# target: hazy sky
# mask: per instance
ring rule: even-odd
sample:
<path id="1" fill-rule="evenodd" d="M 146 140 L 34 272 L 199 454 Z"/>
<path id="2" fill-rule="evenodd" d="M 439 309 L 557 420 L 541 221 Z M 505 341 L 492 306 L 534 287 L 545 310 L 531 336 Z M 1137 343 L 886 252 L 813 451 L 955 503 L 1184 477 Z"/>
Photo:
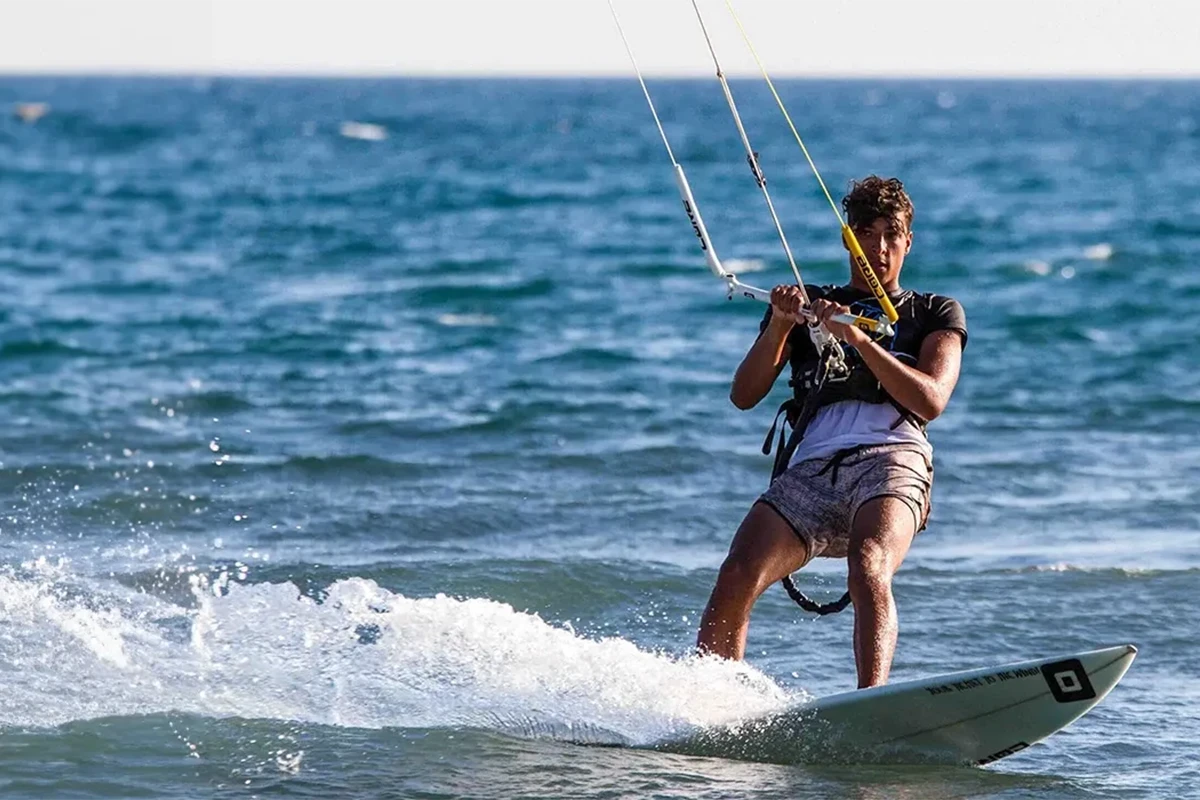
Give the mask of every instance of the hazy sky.
<path id="1" fill-rule="evenodd" d="M 0 72 L 334 73 L 351 74 L 628 74 L 630 69 L 604 0 L 0 0 Z M 768 67 L 776 74 L 873 75 L 1200 75 L 1200 0 L 734 0 Z M 654 74 L 709 74 L 711 65 L 688 0 L 616 0 L 642 66 Z M 728 73 L 749 73 L 754 67 L 721 0 L 701 0 Z"/>

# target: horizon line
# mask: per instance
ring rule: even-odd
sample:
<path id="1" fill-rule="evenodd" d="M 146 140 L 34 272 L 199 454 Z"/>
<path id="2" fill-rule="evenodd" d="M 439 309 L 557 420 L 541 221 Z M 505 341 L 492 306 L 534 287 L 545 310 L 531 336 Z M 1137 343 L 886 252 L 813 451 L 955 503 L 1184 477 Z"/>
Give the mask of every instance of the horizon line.
<path id="1" fill-rule="evenodd" d="M 138 67 L 37 69 L 0 67 L 0 78 L 85 78 L 308 79 L 352 80 L 361 79 L 504 80 L 636 80 L 635 74 L 615 71 L 544 72 L 524 71 L 418 71 L 366 70 L 314 71 L 299 69 L 229 70 L 147 69 Z M 1061 81 L 1200 81 L 1200 70 L 1194 72 L 1106 72 L 1032 73 L 970 72 L 941 73 L 927 72 L 899 73 L 869 72 L 781 72 L 771 76 L 778 80 L 900 81 L 944 80 L 949 81 L 1024 81 L 1038 82 Z M 645 72 L 646 79 L 707 81 L 716 79 L 712 73 L 688 71 Z M 761 73 L 747 71 L 726 73 L 731 80 L 762 80 Z"/>

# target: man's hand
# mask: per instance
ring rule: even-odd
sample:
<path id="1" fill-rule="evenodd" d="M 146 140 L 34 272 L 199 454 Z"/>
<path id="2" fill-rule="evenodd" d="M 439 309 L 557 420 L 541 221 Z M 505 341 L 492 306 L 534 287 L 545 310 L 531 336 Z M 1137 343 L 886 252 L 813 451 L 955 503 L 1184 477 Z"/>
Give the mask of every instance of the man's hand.
<path id="1" fill-rule="evenodd" d="M 802 313 L 805 307 L 800 287 L 786 284 L 775 286 L 771 293 L 772 322 L 787 323 L 788 328 L 797 323 L 803 324 L 807 322 Z"/>
<path id="2" fill-rule="evenodd" d="M 851 309 L 847 306 L 823 299 L 816 299 L 811 306 L 811 310 L 818 322 L 824 325 L 829 332 L 837 339 L 857 348 L 863 343 L 870 341 L 870 337 L 858 327 L 834 321 L 833 316 L 843 314 L 853 316 Z"/>

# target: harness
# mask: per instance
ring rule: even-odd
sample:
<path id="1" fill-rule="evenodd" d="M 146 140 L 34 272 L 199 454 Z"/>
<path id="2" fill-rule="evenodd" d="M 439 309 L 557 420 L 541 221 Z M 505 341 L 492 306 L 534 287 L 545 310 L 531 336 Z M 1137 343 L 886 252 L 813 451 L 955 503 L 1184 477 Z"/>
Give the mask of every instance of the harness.
<path id="1" fill-rule="evenodd" d="M 798 392 L 792 397 L 782 403 L 763 443 L 762 449 L 763 455 L 770 455 L 777 428 L 779 433 L 771 477 L 771 484 L 787 470 L 791 458 L 803 437 L 804 432 L 819 406 L 820 389 L 825 385 L 831 371 L 844 372 L 848 370 L 844 361 L 836 360 L 832 346 L 827 348 L 817 360 L 815 369 L 811 374 L 811 384 L 817 391 L 807 391 L 802 400 Z M 848 591 L 838 600 L 824 604 L 817 603 L 799 590 L 789 574 L 780 580 L 788 594 L 803 610 L 822 616 L 842 611 L 850 604 L 851 598 Z M 830 464 L 836 469 L 847 450 L 835 455 Z M 781 416 L 791 429 L 789 435 L 779 424 Z"/>

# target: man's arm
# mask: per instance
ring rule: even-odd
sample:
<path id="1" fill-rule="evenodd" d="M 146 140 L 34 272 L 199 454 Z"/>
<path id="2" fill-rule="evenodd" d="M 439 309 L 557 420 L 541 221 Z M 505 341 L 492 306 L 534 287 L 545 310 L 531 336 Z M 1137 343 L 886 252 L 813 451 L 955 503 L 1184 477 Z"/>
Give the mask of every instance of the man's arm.
<path id="1" fill-rule="evenodd" d="M 959 332 L 952 330 L 939 330 L 927 335 L 922 343 L 916 367 L 911 367 L 901 362 L 877 344 L 864 332 L 854 327 L 833 322 L 829 317 L 850 311 L 845 307 L 818 299 L 814 304 L 814 312 L 825 321 L 826 327 L 836 336 L 855 348 L 891 397 L 902 406 L 927 421 L 933 420 L 943 412 L 957 383 L 960 374 L 963 340 Z"/>
<path id="2" fill-rule="evenodd" d="M 788 338 L 802 305 L 798 287 L 783 285 L 772 290 L 772 313 L 767 325 L 741 362 L 736 371 L 731 388 L 730 397 L 735 406 L 743 410 L 753 408 L 768 394 L 779 374 L 790 358 L 790 348 Z"/>
<path id="3" fill-rule="evenodd" d="M 753 408 L 767 395 L 790 356 L 789 336 L 793 323 L 773 315 L 766 328 L 752 346 L 737 368 L 731 388 L 730 399 L 738 409 L 747 410 Z"/>
<path id="4" fill-rule="evenodd" d="M 916 368 L 905 365 L 862 333 L 862 344 L 857 341 L 850 342 L 858 351 L 867 365 L 891 397 L 902 406 L 928 422 L 933 420 L 943 412 L 956 385 L 960 372 L 962 352 L 962 339 L 958 331 L 940 330 L 927 335 L 922 343 Z"/>

